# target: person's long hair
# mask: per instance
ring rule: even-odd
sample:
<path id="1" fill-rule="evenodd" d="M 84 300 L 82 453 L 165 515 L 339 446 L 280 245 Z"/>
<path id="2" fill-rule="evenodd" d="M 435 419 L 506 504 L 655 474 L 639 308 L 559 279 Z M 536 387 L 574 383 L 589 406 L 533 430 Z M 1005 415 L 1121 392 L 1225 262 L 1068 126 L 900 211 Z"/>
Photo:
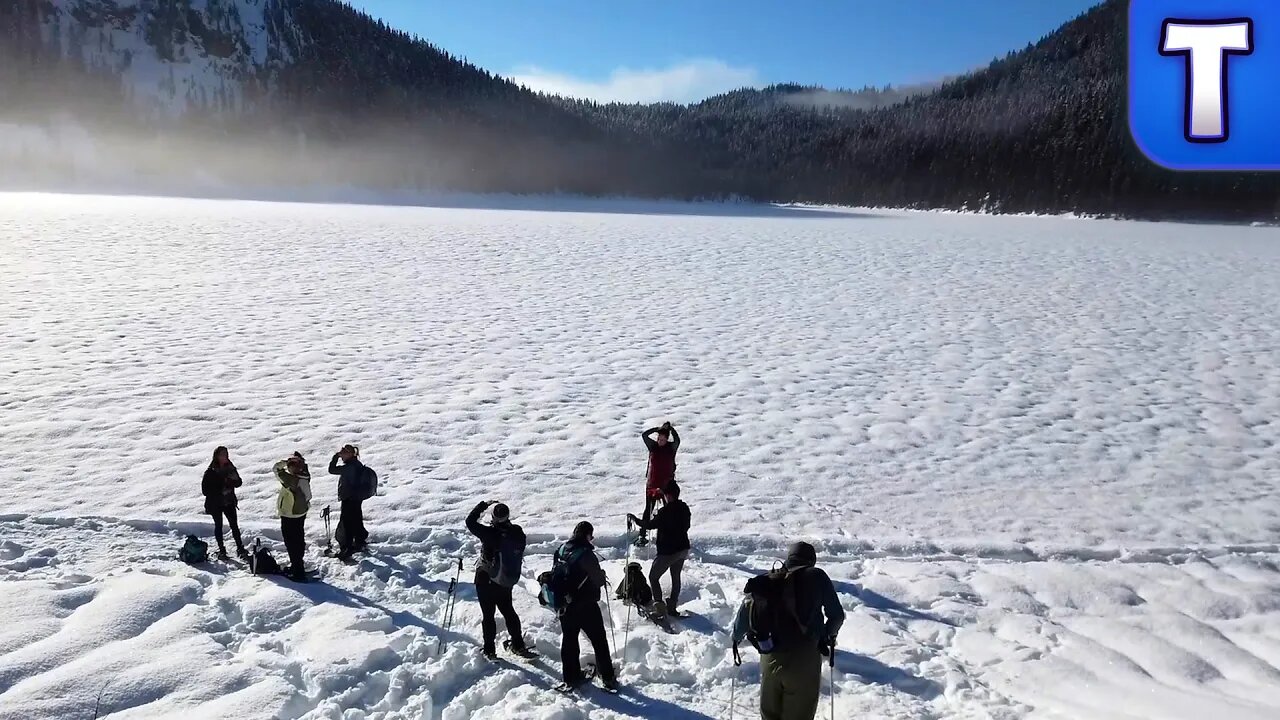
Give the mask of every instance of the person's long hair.
<path id="1" fill-rule="evenodd" d="M 231 462 L 228 449 L 224 446 L 219 446 L 214 450 L 209 469 L 213 469 L 216 470 L 221 468 L 218 462 L 219 455 L 225 453 L 227 456 L 228 465 L 234 468 L 234 464 Z"/>

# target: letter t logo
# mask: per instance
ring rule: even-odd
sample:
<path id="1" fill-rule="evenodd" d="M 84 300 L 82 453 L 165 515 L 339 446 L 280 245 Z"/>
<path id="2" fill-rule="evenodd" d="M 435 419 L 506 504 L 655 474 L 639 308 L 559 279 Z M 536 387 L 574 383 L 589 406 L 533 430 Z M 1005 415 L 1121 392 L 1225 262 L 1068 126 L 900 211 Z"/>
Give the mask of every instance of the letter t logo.
<path id="1" fill-rule="evenodd" d="M 1185 137 L 1187 141 L 1197 143 L 1220 143 L 1228 140 L 1230 132 L 1229 116 L 1228 55 L 1250 55 L 1254 51 L 1253 23 L 1249 18 L 1212 21 L 1165 19 L 1159 52 L 1165 56 L 1186 55 L 1186 92 Z"/>

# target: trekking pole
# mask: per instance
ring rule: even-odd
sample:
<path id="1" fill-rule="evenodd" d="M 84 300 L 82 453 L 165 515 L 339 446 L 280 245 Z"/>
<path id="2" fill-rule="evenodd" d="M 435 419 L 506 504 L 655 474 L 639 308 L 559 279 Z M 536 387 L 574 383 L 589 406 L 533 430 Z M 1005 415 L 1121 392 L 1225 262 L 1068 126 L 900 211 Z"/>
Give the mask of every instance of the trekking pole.
<path id="1" fill-rule="evenodd" d="M 632 554 L 632 544 L 630 536 L 633 526 L 630 516 L 627 516 L 627 557 L 624 572 L 623 582 L 628 596 L 634 597 L 634 590 L 630 585 L 630 575 L 629 570 Z M 628 602 L 624 631 L 624 641 L 621 653 L 619 675 L 626 661 L 626 653 L 629 642 L 631 611 L 633 602 Z"/>
<path id="2" fill-rule="evenodd" d="M 733 720 L 734 715 L 736 708 L 736 687 L 740 678 L 742 661 L 736 643 L 733 646 L 733 656 L 735 668 L 734 674 L 731 683 L 731 690 L 729 720 Z"/>
<path id="3" fill-rule="evenodd" d="M 616 623 L 612 609 L 612 593 L 609 592 L 609 585 L 606 573 L 605 594 L 607 606 L 610 617 L 610 623 L 609 623 L 611 639 L 614 648 L 618 648 L 616 641 Z M 621 657 L 619 663 L 621 666 Z"/>
<path id="4" fill-rule="evenodd" d="M 441 653 L 443 648 L 444 636 L 450 629 L 456 604 L 456 589 L 461 572 L 463 568 L 463 559 L 459 555 L 457 562 L 455 573 L 455 577 L 450 581 L 443 620 L 443 631 L 440 636 L 438 641 L 437 656 Z"/>
<path id="5" fill-rule="evenodd" d="M 322 517 L 324 521 L 326 536 L 326 551 L 331 550 L 331 538 L 330 515 L 331 511 L 330 506 L 326 505 L 322 511 Z"/>
<path id="6" fill-rule="evenodd" d="M 831 711 L 830 720 L 835 720 L 835 701 L 836 687 L 834 683 L 834 673 L 836 646 L 836 640 L 833 638 L 830 645 L 829 662 L 829 675 Z"/>

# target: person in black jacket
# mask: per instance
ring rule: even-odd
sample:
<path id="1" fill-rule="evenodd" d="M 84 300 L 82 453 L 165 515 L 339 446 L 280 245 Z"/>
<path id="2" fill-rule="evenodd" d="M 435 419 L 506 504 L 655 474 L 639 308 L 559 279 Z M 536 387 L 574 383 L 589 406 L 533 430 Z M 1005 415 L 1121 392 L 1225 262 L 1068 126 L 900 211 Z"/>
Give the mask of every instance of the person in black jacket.
<path id="1" fill-rule="evenodd" d="M 579 633 L 585 633 L 594 648 L 597 670 L 605 689 L 616 692 L 618 687 L 602 614 L 599 607 L 601 589 L 607 585 L 607 578 L 595 554 L 593 525 L 583 520 L 575 528 L 571 539 L 556 552 L 556 563 L 567 562 L 574 564 L 571 573 L 573 587 L 578 588 L 568 597 L 568 603 L 561 615 L 562 639 L 561 657 L 564 683 L 562 689 L 571 690 L 586 681 L 581 668 Z"/>
<path id="2" fill-rule="evenodd" d="M 526 544 L 526 539 L 521 527 L 511 522 L 509 509 L 505 504 L 481 501 L 466 518 L 466 528 L 481 541 L 481 552 L 475 575 L 476 596 L 482 611 L 483 653 L 490 659 L 496 659 L 496 638 L 497 630 L 495 612 L 501 612 L 505 622 L 509 637 L 507 648 L 518 655 L 527 656 L 531 654 L 522 635 L 520 619 L 513 606 L 512 589 L 520 580 L 520 567 Z M 482 525 L 478 518 L 492 506 L 491 525 Z"/>
<path id="3" fill-rule="evenodd" d="M 235 489 L 242 486 L 242 481 L 234 464 L 230 461 L 228 448 L 221 446 L 215 449 L 211 462 L 203 475 L 202 484 L 205 510 L 214 520 L 214 532 L 218 547 L 218 557 L 224 560 L 228 559 L 223 537 L 223 517 L 225 516 L 237 548 L 237 554 L 243 558 L 249 557 L 243 542 L 237 519 L 237 500 Z"/>
<path id="4" fill-rule="evenodd" d="M 345 445 L 332 458 L 329 467 L 329 473 L 339 476 L 337 492 L 340 503 L 340 515 L 339 526 L 343 532 L 339 538 L 339 553 L 338 558 L 344 561 L 350 560 L 354 552 L 363 550 L 367 544 L 368 533 L 364 526 L 362 510 L 363 496 L 363 476 L 364 466 L 359 459 L 359 449 L 351 445 Z"/>
<path id="5" fill-rule="evenodd" d="M 827 574 L 816 566 L 817 559 L 815 547 L 805 542 L 797 542 L 791 546 L 784 566 L 794 590 L 794 617 L 798 622 L 798 635 L 786 637 L 775 635 L 773 651 L 761 655 L 761 688 L 760 703 L 761 717 L 765 720 L 810 720 L 816 716 L 820 697 L 822 656 L 833 657 L 837 638 L 846 616 L 832 582 Z M 740 607 L 731 638 L 735 649 L 751 628 L 749 614 L 745 603 Z"/>
<path id="6" fill-rule="evenodd" d="M 680 486 L 673 481 L 664 488 L 664 504 L 650 521 L 632 515 L 628 516 L 632 523 L 645 530 L 656 530 L 656 554 L 648 576 L 655 602 L 653 610 L 656 615 L 679 616 L 678 603 L 681 586 L 681 572 L 691 550 L 689 535 L 691 513 L 687 505 L 680 500 Z M 671 594 L 663 600 L 661 577 L 669 571 L 671 576 Z"/>

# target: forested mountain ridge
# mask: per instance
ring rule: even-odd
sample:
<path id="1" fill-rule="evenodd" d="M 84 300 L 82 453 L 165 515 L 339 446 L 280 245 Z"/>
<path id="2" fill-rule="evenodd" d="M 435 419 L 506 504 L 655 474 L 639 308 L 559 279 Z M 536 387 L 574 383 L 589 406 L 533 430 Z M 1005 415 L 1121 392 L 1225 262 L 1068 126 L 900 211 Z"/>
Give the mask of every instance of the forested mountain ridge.
<path id="1" fill-rule="evenodd" d="M 334 0 L 13 0 L 0 6 L 0 123 L 9 123 L 0 147 L 3 180 L 48 186 L 121 176 L 156 184 L 195 174 L 231 185 L 346 185 L 373 188 L 572 193 L 976 209 L 1018 212 L 1082 212 L 1125 216 L 1275 220 L 1280 183 L 1271 176 L 1243 174 L 1187 175 L 1161 170 L 1137 154 L 1126 129 L 1123 70 L 1125 2 L 1110 0 L 1027 48 L 931 90 L 845 93 L 792 85 L 735 91 L 690 106 L 601 104 L 536 94 Z"/>

